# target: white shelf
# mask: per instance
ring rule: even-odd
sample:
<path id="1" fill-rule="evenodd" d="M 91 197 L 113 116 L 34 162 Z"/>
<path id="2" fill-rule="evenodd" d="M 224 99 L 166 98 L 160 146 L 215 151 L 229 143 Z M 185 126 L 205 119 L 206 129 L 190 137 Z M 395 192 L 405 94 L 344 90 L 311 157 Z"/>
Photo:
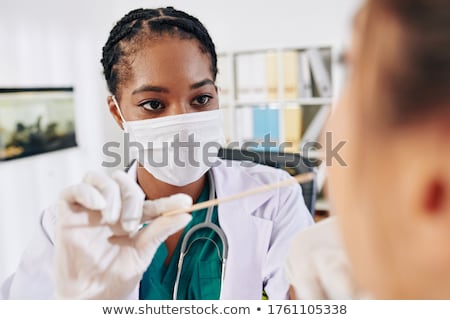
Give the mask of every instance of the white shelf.
<path id="1" fill-rule="evenodd" d="M 267 107 L 269 115 L 275 114 L 272 109 L 278 109 L 278 131 L 273 139 L 279 142 L 291 142 L 294 146 L 284 151 L 302 154 L 301 141 L 316 141 L 318 133 L 315 132 L 322 127 L 319 115 L 324 113 L 320 111 L 324 109 L 330 110 L 334 103 L 334 97 L 331 90 L 328 91 L 322 88 L 334 87 L 333 80 L 334 49 L 332 45 L 322 45 L 315 46 L 269 48 L 218 53 L 219 61 L 218 87 L 221 88 L 220 103 L 224 110 L 224 121 L 228 142 L 239 142 L 238 148 L 242 148 L 242 142 L 251 141 L 261 142 L 261 130 L 254 130 L 256 124 L 267 122 L 266 126 L 271 128 L 277 126 L 271 122 L 274 118 L 263 118 L 259 123 L 251 122 L 254 116 L 261 117 L 265 110 L 258 110 Z M 323 160 L 323 154 L 318 150 L 309 150 L 307 157 L 312 160 Z M 325 72 L 318 67 L 316 55 L 311 49 L 319 49 Z M 298 136 L 291 134 L 292 130 L 300 130 Z M 285 130 L 287 122 L 291 131 Z"/>
<path id="2" fill-rule="evenodd" d="M 302 141 L 319 142 L 320 131 L 323 127 L 326 112 L 329 113 L 335 102 L 334 90 L 335 48 L 331 45 L 316 46 L 272 48 L 228 52 L 217 55 L 221 58 L 217 83 L 220 90 L 220 104 L 224 111 L 224 121 L 226 125 L 227 143 L 238 142 L 235 149 L 242 149 L 245 142 L 261 142 L 262 129 L 254 129 L 266 126 L 268 131 L 277 126 L 274 119 L 278 119 L 277 133 L 270 139 L 279 142 L 291 142 L 293 146 L 283 151 L 287 153 L 296 153 L 312 161 L 323 161 L 317 168 L 317 189 L 321 192 L 326 175 L 323 150 L 308 150 L 307 154 L 303 153 L 302 146 Z M 316 201 L 315 210 L 326 215 L 330 213 L 330 206 L 327 199 L 320 198 Z M 260 121 L 255 123 L 254 116 Z M 260 57 L 263 52 L 266 58 Z M 317 48 L 320 54 L 318 59 Z"/>

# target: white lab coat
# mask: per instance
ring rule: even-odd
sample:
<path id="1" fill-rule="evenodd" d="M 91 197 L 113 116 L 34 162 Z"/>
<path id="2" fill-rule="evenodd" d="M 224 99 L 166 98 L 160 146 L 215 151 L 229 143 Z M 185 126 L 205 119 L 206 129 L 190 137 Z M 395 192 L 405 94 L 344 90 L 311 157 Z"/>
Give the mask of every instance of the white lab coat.
<path id="1" fill-rule="evenodd" d="M 284 264 L 291 240 L 297 232 L 313 224 L 313 220 L 304 203 L 301 190 L 298 184 L 263 193 L 239 200 L 221 204 L 218 208 L 219 222 L 227 237 L 229 245 L 229 251 L 221 299 L 261 299 L 263 288 L 270 299 L 284 299 L 288 297 L 288 284 L 284 271 Z M 40 225 L 29 248 L 25 251 L 16 272 L 3 283 L 0 294 L 7 299 L 52 299 L 54 295 L 53 258 L 54 252 L 53 243 L 55 227 L 55 212 L 49 209 L 43 212 Z M 220 198 L 269 183 L 289 178 L 289 174 L 282 170 L 247 162 L 221 161 L 220 165 L 213 168 L 217 197 Z M 138 287 L 130 294 L 129 299 L 138 299 Z M 136 170 L 130 170 L 130 174 L 136 175 Z"/>

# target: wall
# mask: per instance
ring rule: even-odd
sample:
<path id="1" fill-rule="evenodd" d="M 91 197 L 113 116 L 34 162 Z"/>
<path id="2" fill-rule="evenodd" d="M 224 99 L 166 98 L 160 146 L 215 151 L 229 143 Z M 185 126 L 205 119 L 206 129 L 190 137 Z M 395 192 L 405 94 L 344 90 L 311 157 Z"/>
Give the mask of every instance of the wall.
<path id="1" fill-rule="evenodd" d="M 330 44 L 340 48 L 347 38 L 349 21 L 360 0 L 280 0 L 276 1 L 240 0 L 218 1 L 196 0 L 186 1 L 88 0 L 68 1 L 46 0 L 27 1 L 23 0 L 2 0 L 0 4 L 0 87 L 29 86 L 75 86 L 75 94 L 77 135 L 79 147 L 9 162 L 0 162 L 0 282 L 15 269 L 22 251 L 29 241 L 40 212 L 54 201 L 65 186 L 77 182 L 87 169 L 99 169 L 102 158 L 101 147 L 105 141 L 119 140 L 120 132 L 106 110 L 106 91 L 100 64 L 101 49 L 114 22 L 131 8 L 172 5 L 198 16 L 210 31 L 219 52 L 238 50 Z"/>
<path id="2" fill-rule="evenodd" d="M 78 182 L 87 169 L 98 167 L 102 157 L 100 147 L 107 136 L 112 126 L 106 112 L 106 92 L 99 61 L 101 48 L 111 24 L 110 15 L 103 5 L 90 1 L 13 1 L 7 0 L 0 3 L 0 37 L 1 41 L 0 60 L 0 87 L 75 86 L 76 122 L 77 138 L 79 147 L 9 162 L 0 162 L 0 281 L 16 268 L 20 254 L 30 240 L 31 234 L 37 225 L 37 220 L 41 211 L 55 201 L 60 191 L 66 186 Z"/>

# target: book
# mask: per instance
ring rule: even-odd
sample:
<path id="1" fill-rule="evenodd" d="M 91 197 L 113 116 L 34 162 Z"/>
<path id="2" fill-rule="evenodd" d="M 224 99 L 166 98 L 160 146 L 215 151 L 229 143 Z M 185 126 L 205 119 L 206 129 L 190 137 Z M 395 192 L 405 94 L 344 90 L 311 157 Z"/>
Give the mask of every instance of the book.
<path id="1" fill-rule="evenodd" d="M 246 103 L 252 101 L 252 88 L 251 90 L 252 85 L 251 72 L 252 74 L 251 65 L 251 57 L 247 54 L 240 54 L 236 56 L 236 82 L 237 98 L 239 102 Z"/>
<path id="2" fill-rule="evenodd" d="M 267 140 L 271 142 L 276 142 L 278 145 L 268 149 L 273 150 L 278 150 L 279 134 L 279 109 L 267 106 L 257 106 L 253 108 L 253 137 L 254 141 L 261 142 Z M 267 150 L 267 147 L 262 149 Z"/>
<path id="3" fill-rule="evenodd" d="M 313 79 L 315 85 L 319 96 L 322 97 L 332 97 L 332 92 L 331 79 L 330 74 L 326 67 L 325 62 L 319 49 L 315 48 L 311 48 L 306 51 L 310 65 Z"/>
<path id="4" fill-rule="evenodd" d="M 313 95 L 312 83 L 311 72 L 308 59 L 308 54 L 305 52 L 299 52 L 298 55 L 298 98 L 311 98 Z"/>
<path id="5" fill-rule="evenodd" d="M 253 127 L 253 112 L 251 107 L 244 106 L 242 107 L 236 107 L 235 110 L 234 124 L 236 135 L 236 139 L 240 142 L 251 140 L 253 139 L 254 132 Z"/>
<path id="6" fill-rule="evenodd" d="M 267 73 L 266 69 L 265 52 L 258 52 L 250 55 L 251 73 L 250 78 L 251 76 L 251 89 L 252 93 L 251 94 L 252 98 L 251 98 L 253 102 L 262 102 L 267 100 L 268 93 L 267 95 L 268 88 L 266 80 L 266 73 Z"/>
<path id="7" fill-rule="evenodd" d="M 289 104 L 291 105 L 287 105 L 283 108 L 284 126 L 284 142 L 292 143 L 292 146 L 283 150 L 286 152 L 293 152 L 297 151 L 301 140 L 302 124 L 302 106 L 294 104 Z"/>
<path id="8" fill-rule="evenodd" d="M 294 100 L 298 98 L 298 83 L 299 85 L 298 76 L 299 76 L 298 69 L 298 52 L 295 50 L 288 50 L 283 52 L 283 58 L 284 92 L 284 100 Z"/>
<path id="9" fill-rule="evenodd" d="M 266 73 L 267 93 L 267 97 L 269 101 L 273 101 L 279 99 L 278 90 L 279 83 L 278 76 L 278 61 L 277 52 L 270 51 L 266 53 L 265 59 L 266 61 Z"/>

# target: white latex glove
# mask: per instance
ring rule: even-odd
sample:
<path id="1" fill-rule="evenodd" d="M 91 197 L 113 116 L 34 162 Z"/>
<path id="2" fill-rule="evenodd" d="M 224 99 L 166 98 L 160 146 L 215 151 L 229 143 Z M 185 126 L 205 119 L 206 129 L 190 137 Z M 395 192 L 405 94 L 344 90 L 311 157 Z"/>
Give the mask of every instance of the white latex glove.
<path id="1" fill-rule="evenodd" d="M 351 270 L 346 254 L 342 246 L 340 237 L 338 232 L 336 218 L 330 217 L 297 234 L 292 243 L 286 265 L 286 271 L 288 279 L 291 285 L 291 294 L 294 293 L 294 298 L 304 300 L 324 300 L 329 299 L 338 300 L 367 298 L 356 285 L 352 277 Z"/>
<path id="2" fill-rule="evenodd" d="M 187 213 L 171 216 L 161 216 L 160 214 L 169 210 L 192 206 L 191 196 L 180 194 L 152 201 L 145 201 L 145 195 L 136 182 L 124 172 L 118 171 L 113 174 L 112 178 L 100 173 L 88 173 L 81 184 L 69 188 L 63 192 L 61 201 L 57 205 L 57 223 L 55 249 L 56 277 L 55 275 L 56 298 L 63 299 L 124 299 L 134 290 L 148 267 L 158 247 L 172 234 L 185 227 L 192 217 Z M 142 221 L 153 220 L 149 225 L 139 230 Z"/>

